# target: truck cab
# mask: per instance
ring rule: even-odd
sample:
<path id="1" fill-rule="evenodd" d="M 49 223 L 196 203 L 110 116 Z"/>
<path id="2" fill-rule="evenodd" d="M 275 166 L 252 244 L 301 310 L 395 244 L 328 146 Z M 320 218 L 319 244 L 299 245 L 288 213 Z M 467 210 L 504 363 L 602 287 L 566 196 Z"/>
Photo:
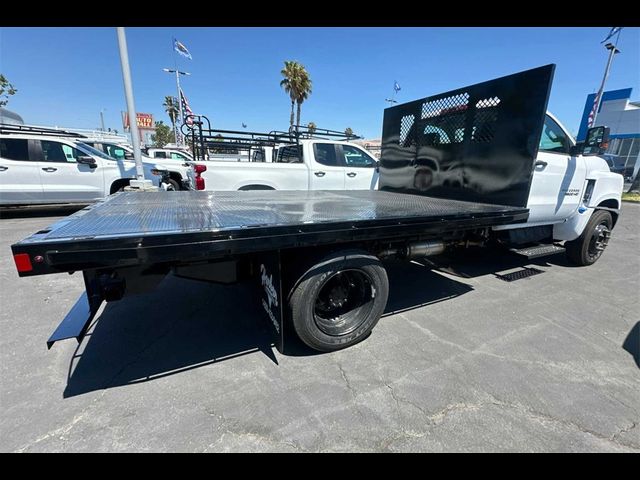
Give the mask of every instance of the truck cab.
<path id="1" fill-rule="evenodd" d="M 623 179 L 621 175 L 611 172 L 608 163 L 600 156 L 584 151 L 558 119 L 547 111 L 545 118 L 530 186 L 527 205 L 530 215 L 525 227 L 545 226 L 553 230 L 553 239 L 570 241 L 577 239 L 596 208 L 611 209 L 613 224 L 617 219 L 618 211 L 621 205 L 621 194 L 623 186 Z M 512 225 L 496 227 L 497 231 L 520 228 L 524 226 Z"/>

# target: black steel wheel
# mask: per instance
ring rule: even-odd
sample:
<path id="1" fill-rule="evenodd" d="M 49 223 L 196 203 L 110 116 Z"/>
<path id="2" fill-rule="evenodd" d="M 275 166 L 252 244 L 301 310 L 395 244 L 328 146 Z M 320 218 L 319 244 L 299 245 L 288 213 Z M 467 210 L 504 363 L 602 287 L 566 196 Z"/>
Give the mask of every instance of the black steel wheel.
<path id="1" fill-rule="evenodd" d="M 388 295 L 388 281 L 386 272 L 378 258 L 370 255 L 365 251 L 349 250 L 328 255 L 304 273 L 294 288 L 289 298 L 289 304 L 293 326 L 300 339 L 311 348 L 322 351 L 333 351 L 353 345 L 367 336 L 377 323 L 385 308 Z"/>
<path id="2" fill-rule="evenodd" d="M 598 210 L 593 213 L 582 234 L 575 240 L 565 243 L 566 252 L 569 259 L 573 264 L 581 266 L 591 265 L 599 259 L 606 248 L 610 238 L 613 224 L 611 213 L 605 210 Z"/>

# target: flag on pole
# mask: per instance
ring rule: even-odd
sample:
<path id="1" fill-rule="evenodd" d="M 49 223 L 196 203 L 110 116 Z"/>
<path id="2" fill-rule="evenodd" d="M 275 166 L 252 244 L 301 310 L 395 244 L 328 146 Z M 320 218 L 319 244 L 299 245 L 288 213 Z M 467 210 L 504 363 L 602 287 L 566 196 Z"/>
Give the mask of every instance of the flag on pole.
<path id="1" fill-rule="evenodd" d="M 594 99 L 594 103 L 588 117 L 587 127 L 590 128 L 594 126 L 594 120 L 596 116 L 596 109 L 598 108 L 599 100 L 601 94 L 601 90 L 595 95 Z"/>
<path id="2" fill-rule="evenodd" d="M 623 27 L 612 27 L 608 35 L 607 36 L 601 43 L 603 43 L 610 39 L 613 36 L 619 32 Z"/>
<path id="3" fill-rule="evenodd" d="M 180 99 L 182 107 L 183 121 L 185 123 L 188 125 L 193 125 L 193 118 L 190 117 L 193 113 L 183 92 L 180 87 Z"/>
<path id="4" fill-rule="evenodd" d="M 190 59 L 192 59 L 192 57 L 186 46 L 174 38 L 174 50 L 180 54 Z"/>
<path id="5" fill-rule="evenodd" d="M 394 90 L 396 93 L 401 90 L 401 88 L 399 84 L 398 85 L 397 81 L 394 81 Z"/>

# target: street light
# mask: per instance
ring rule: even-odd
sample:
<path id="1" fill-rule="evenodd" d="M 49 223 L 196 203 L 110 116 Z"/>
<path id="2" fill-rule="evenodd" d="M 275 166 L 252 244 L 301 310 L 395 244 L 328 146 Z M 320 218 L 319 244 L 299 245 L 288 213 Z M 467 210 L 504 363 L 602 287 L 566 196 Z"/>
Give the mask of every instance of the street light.
<path id="1" fill-rule="evenodd" d="M 179 82 L 180 75 L 190 76 L 192 74 L 188 72 L 179 71 L 176 67 L 176 69 L 163 68 L 163 71 L 169 73 L 175 73 L 176 79 L 176 85 L 178 94 L 177 99 L 178 99 L 179 113 L 179 119 L 182 120 L 183 118 L 182 104 L 180 92 L 181 91 L 180 86 L 180 80 Z M 176 144 L 179 146 L 181 145 L 181 136 L 178 130 L 177 124 L 176 124 L 174 133 L 175 135 Z"/>

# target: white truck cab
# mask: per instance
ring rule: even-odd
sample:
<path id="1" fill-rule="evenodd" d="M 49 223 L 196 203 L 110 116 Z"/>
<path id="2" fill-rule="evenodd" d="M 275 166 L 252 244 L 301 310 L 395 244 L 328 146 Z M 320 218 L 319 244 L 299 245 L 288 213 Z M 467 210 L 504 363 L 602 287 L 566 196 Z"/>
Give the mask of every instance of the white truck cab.
<path id="1" fill-rule="evenodd" d="M 547 111 L 534 168 L 528 200 L 529 218 L 526 224 L 495 227 L 494 230 L 505 230 L 539 226 L 553 226 L 553 239 L 569 241 L 576 240 L 584 230 L 596 209 L 610 211 L 612 223 L 608 228 L 612 228 L 616 221 L 621 205 L 621 195 L 623 187 L 623 177 L 616 173 L 612 173 L 606 161 L 601 156 L 581 154 L 575 140 L 557 118 Z"/>

